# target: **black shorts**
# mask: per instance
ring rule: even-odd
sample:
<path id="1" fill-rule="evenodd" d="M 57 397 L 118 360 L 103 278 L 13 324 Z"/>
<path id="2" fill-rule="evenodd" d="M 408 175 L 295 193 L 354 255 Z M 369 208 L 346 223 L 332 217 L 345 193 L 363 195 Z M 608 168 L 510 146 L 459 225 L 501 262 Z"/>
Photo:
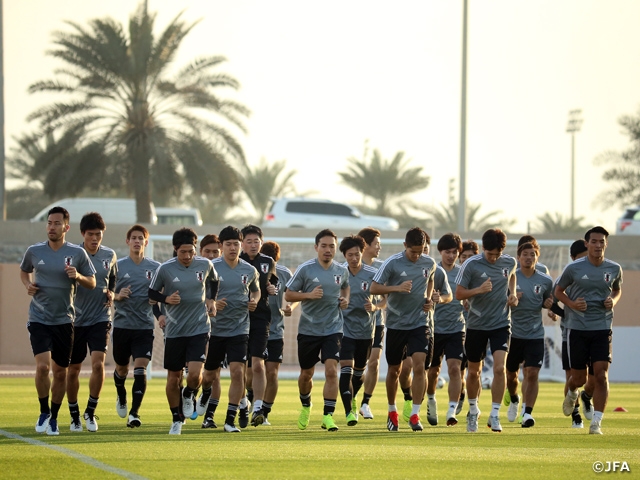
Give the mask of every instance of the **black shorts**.
<path id="1" fill-rule="evenodd" d="M 343 337 L 340 353 L 340 360 L 354 360 L 354 368 L 360 370 L 364 369 L 372 348 L 372 339 L 354 339 L 347 336 Z"/>
<path id="2" fill-rule="evenodd" d="M 431 363 L 431 367 L 437 367 L 441 365 L 443 357 L 446 355 L 447 360 L 452 359 L 456 359 L 462 361 L 464 356 L 464 352 L 465 332 L 463 331 L 449 334 L 441 334 L 435 333 L 434 338 L 433 356 Z"/>
<path id="3" fill-rule="evenodd" d="M 506 362 L 506 369 L 510 372 L 518 372 L 521 363 L 524 362 L 524 368 L 529 367 L 542 368 L 544 357 L 544 339 L 529 339 L 511 338 L 510 347 Z"/>
<path id="4" fill-rule="evenodd" d="M 266 362 L 281 363 L 283 362 L 283 357 L 284 339 L 276 339 L 274 340 L 268 340 L 267 345 L 267 355 L 265 360 Z"/>
<path id="5" fill-rule="evenodd" d="M 206 356 L 206 346 L 209 339 L 209 333 L 205 333 L 187 337 L 165 338 L 164 364 L 164 368 L 169 371 L 182 371 L 186 363 L 191 362 L 200 362 L 204 363 Z"/>
<path id="6" fill-rule="evenodd" d="M 248 342 L 249 336 L 245 334 L 230 337 L 212 336 L 209 340 L 209 344 L 207 356 L 204 369 L 212 371 L 221 367 L 226 355 L 228 364 L 233 362 L 246 363 L 248 350 Z"/>
<path id="7" fill-rule="evenodd" d="M 433 338 L 429 333 L 429 328 L 425 325 L 411 330 L 399 330 L 387 328 L 387 340 L 386 344 L 385 355 L 388 365 L 394 366 L 400 365 L 405 358 L 417 352 L 423 352 L 427 354 L 427 359 L 430 365 L 430 359 L 433 349 Z"/>
<path id="8" fill-rule="evenodd" d="M 583 370 L 587 369 L 590 364 L 597 362 L 605 361 L 611 363 L 612 359 L 612 330 L 606 330 L 584 331 L 581 330 L 567 329 L 567 346 L 570 369 Z"/>
<path id="9" fill-rule="evenodd" d="M 27 326 L 30 336 L 30 340 L 34 356 L 46 352 L 51 352 L 51 357 L 54 362 L 61 367 L 65 368 L 69 367 L 74 335 L 74 328 L 72 323 L 68 323 L 59 325 L 47 325 L 42 323 L 32 322 L 28 322 Z"/>
<path id="10" fill-rule="evenodd" d="M 87 354 L 87 346 L 90 354 L 95 351 L 105 353 L 107 352 L 112 322 L 101 322 L 87 326 L 74 326 L 74 338 L 70 364 L 79 364 L 83 362 Z"/>
<path id="11" fill-rule="evenodd" d="M 150 360 L 152 355 L 154 338 L 154 332 L 150 329 L 139 330 L 119 328 L 113 328 L 112 336 L 113 350 L 113 357 L 117 365 L 125 366 L 129 365 L 131 356 L 134 360 L 137 358 L 146 358 Z"/>
<path id="12" fill-rule="evenodd" d="M 254 321 L 256 322 L 251 322 L 248 340 L 248 348 L 249 356 L 265 359 L 267 358 L 267 346 L 269 334 L 269 323 L 262 321 Z"/>
<path id="13" fill-rule="evenodd" d="M 568 371 L 571 370 L 568 354 L 567 343 L 565 339 L 562 343 L 562 367 L 564 371 Z M 594 375 L 593 363 L 590 363 L 588 367 L 588 374 L 590 375 Z"/>
<path id="14" fill-rule="evenodd" d="M 340 352 L 343 333 L 335 333 L 335 334 L 324 336 L 317 336 L 298 334 L 297 338 L 298 346 L 298 356 L 299 364 L 301 369 L 308 369 L 313 368 L 318 361 L 324 362 L 329 359 L 340 360 Z"/>
<path id="15" fill-rule="evenodd" d="M 383 325 L 377 325 L 375 328 L 374 336 L 373 341 L 372 348 L 378 348 L 382 349 L 383 348 L 383 344 L 385 332 L 385 326 Z"/>
<path id="16" fill-rule="evenodd" d="M 508 352 L 509 348 L 511 332 L 509 325 L 498 329 L 490 330 L 483 330 L 467 329 L 465 343 L 465 352 L 469 362 L 478 363 L 482 361 L 486 356 L 487 344 L 490 342 L 492 353 L 500 350 Z"/>

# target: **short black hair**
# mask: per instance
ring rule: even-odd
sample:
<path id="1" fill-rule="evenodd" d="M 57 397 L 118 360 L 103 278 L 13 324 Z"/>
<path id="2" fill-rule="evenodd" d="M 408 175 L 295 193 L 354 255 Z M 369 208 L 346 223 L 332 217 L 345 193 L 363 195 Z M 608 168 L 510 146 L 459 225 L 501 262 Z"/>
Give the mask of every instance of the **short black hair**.
<path id="1" fill-rule="evenodd" d="M 241 231 L 237 228 L 233 226 L 227 226 L 220 231 L 219 237 L 220 243 L 224 243 L 225 241 L 232 240 L 236 240 L 243 241 L 243 235 Z"/>
<path id="2" fill-rule="evenodd" d="M 532 235 L 526 234 L 528 235 L 523 235 L 518 241 L 518 247 L 523 244 L 526 243 L 530 243 L 534 246 L 539 248 L 539 245 L 536 239 Z"/>
<path id="3" fill-rule="evenodd" d="M 581 239 L 577 239 L 579 240 L 574 241 L 570 247 L 570 257 L 575 260 L 576 257 L 580 254 L 587 251 L 587 247 L 585 241 Z"/>
<path id="4" fill-rule="evenodd" d="M 346 256 L 346 251 L 354 247 L 358 247 L 361 253 L 365 247 L 365 240 L 361 236 L 355 235 L 350 235 L 343 238 L 339 246 L 340 251 Z"/>
<path id="5" fill-rule="evenodd" d="M 378 229 L 371 227 L 365 227 L 359 231 L 357 235 L 363 238 L 368 245 L 371 245 L 376 237 L 380 237 L 381 233 Z"/>
<path id="6" fill-rule="evenodd" d="M 48 211 L 47 217 L 53 214 L 62 214 L 63 216 L 63 221 L 67 224 L 69 224 L 70 218 L 69 212 L 63 207 L 59 206 L 55 206 Z"/>
<path id="7" fill-rule="evenodd" d="M 206 234 L 202 239 L 200 243 L 200 249 L 201 249 L 208 245 L 215 243 L 219 244 L 221 243 L 217 235 L 215 234 Z"/>
<path id="8" fill-rule="evenodd" d="M 479 247 L 477 243 L 473 240 L 469 239 L 469 240 L 462 242 L 462 248 L 461 253 L 465 251 L 466 251 L 470 250 L 474 252 L 474 254 L 478 254 L 479 250 Z"/>
<path id="9" fill-rule="evenodd" d="M 332 230 L 328 229 L 324 229 L 317 234 L 315 238 L 315 245 L 317 246 L 322 238 L 325 237 L 333 237 L 336 241 L 337 243 L 337 236 Z"/>
<path id="10" fill-rule="evenodd" d="M 450 232 L 441 236 L 438 242 L 437 247 L 438 251 L 441 252 L 445 250 L 456 249 L 461 254 L 463 246 L 461 238 L 458 234 Z"/>
<path id="11" fill-rule="evenodd" d="M 126 238 L 129 240 L 131 236 L 131 235 L 134 231 L 138 231 L 142 232 L 145 239 L 149 239 L 149 233 L 147 229 L 147 228 L 142 225 L 138 224 L 136 224 L 131 227 L 127 232 Z"/>
<path id="12" fill-rule="evenodd" d="M 585 240 L 588 242 L 590 240 L 590 236 L 592 233 L 603 234 L 606 240 L 607 237 L 608 239 L 609 233 L 606 229 L 601 226 L 597 226 L 588 230 L 585 234 Z"/>
<path id="13" fill-rule="evenodd" d="M 184 227 L 174 232 L 172 240 L 172 244 L 174 249 L 178 249 L 181 245 L 192 245 L 195 247 L 197 244 L 197 235 L 195 231 L 190 228 Z"/>
<path id="14" fill-rule="evenodd" d="M 484 233 L 482 237 L 482 241 L 483 249 L 488 251 L 497 249 L 502 251 L 506 246 L 506 242 L 507 238 L 505 233 L 499 228 L 489 229 Z"/>
<path id="15" fill-rule="evenodd" d="M 278 243 L 271 241 L 266 241 L 262 246 L 260 252 L 261 253 L 270 257 L 277 262 L 280 260 L 280 247 Z"/>
<path id="16" fill-rule="evenodd" d="M 405 239 L 406 247 L 409 248 L 417 246 L 425 247 L 424 246 L 427 242 L 427 235 L 425 231 L 418 227 L 414 227 L 406 232 Z"/>
<path id="17" fill-rule="evenodd" d="M 263 237 L 263 233 L 260 227 L 257 226 L 252 224 L 247 224 L 242 228 L 241 232 L 243 236 L 243 238 L 245 238 L 250 234 L 256 234 L 262 241 Z"/>
<path id="18" fill-rule="evenodd" d="M 82 234 L 89 230 L 97 229 L 102 231 L 106 231 L 106 226 L 104 221 L 102 217 L 99 213 L 95 212 L 89 212 L 83 216 L 80 222 L 80 230 Z"/>
<path id="19" fill-rule="evenodd" d="M 517 247 L 517 255 L 520 256 L 522 252 L 523 251 L 529 249 L 533 249 L 539 257 L 540 252 L 539 247 L 536 243 L 530 242 L 526 242 L 521 244 Z"/>

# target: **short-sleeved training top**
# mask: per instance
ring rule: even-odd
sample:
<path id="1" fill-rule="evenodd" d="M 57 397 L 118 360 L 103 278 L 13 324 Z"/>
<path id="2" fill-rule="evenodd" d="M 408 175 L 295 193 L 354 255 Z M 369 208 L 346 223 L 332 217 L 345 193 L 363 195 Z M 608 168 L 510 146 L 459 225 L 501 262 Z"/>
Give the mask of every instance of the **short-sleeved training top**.
<path id="1" fill-rule="evenodd" d="M 438 290 L 443 297 L 452 293 L 449 285 L 448 275 L 444 269 L 440 266 L 436 264 L 436 269 L 434 273 L 434 291 Z M 435 333 L 434 332 L 434 316 L 435 310 L 433 307 L 428 313 L 429 325 L 431 334 Z"/>
<path id="2" fill-rule="evenodd" d="M 490 278 L 492 283 L 492 291 L 476 295 L 468 299 L 469 307 L 469 313 L 466 325 L 468 329 L 485 330 L 491 330 L 510 326 L 510 310 L 507 304 L 509 294 L 508 289 L 510 276 L 516 272 L 516 259 L 503 253 L 493 264 L 486 260 L 484 253 L 480 253 L 469 258 L 462 266 L 456 278 L 456 283 L 467 289 L 473 289 L 478 287 Z"/>
<path id="3" fill-rule="evenodd" d="M 520 269 L 516 269 L 517 287 L 517 294 L 521 294 L 517 307 L 511 307 L 512 338 L 527 339 L 539 339 L 544 338 L 544 329 L 542 317 L 542 312 L 544 301 L 553 295 L 553 281 L 551 277 L 536 269 L 534 273 L 530 277 L 526 277 Z"/>
<path id="4" fill-rule="evenodd" d="M 343 324 L 344 336 L 354 339 L 369 339 L 373 338 L 375 327 L 375 318 L 374 313 L 370 313 L 365 310 L 365 303 L 371 300 L 370 288 L 373 278 L 377 271 L 376 269 L 364 264 L 355 276 L 349 270 L 347 262 L 343 266 L 347 269 L 350 289 L 350 298 L 348 308 L 343 311 L 344 326 Z"/>
<path id="5" fill-rule="evenodd" d="M 247 253 L 240 254 L 240 258 L 253 266 L 258 271 L 259 277 L 259 285 L 261 292 L 261 296 L 254 312 L 250 312 L 250 321 L 255 322 L 259 321 L 269 323 L 271 320 L 271 310 L 269 305 L 271 301 L 276 299 L 268 294 L 267 287 L 271 282 L 275 280 L 276 275 L 276 262 L 270 257 L 259 252 L 252 261 Z"/>
<path id="6" fill-rule="evenodd" d="M 375 326 L 380 326 L 384 325 L 385 321 L 384 309 L 379 309 L 374 312 L 375 322 Z M 384 262 L 376 258 L 370 266 L 371 267 L 377 270 L 381 267 Z M 373 303 L 377 305 L 377 304 L 381 303 L 383 299 L 383 295 L 373 295 Z"/>
<path id="7" fill-rule="evenodd" d="M 584 298 L 587 304 L 587 310 L 583 312 L 573 310 L 565 306 L 565 316 L 567 328 L 578 330 L 607 330 L 612 328 L 614 314 L 613 310 L 607 310 L 604 306 L 604 300 L 611 295 L 612 291 L 620 289 L 623 281 L 623 275 L 621 266 L 615 262 L 605 259 L 599 266 L 593 265 L 589 260 L 587 255 L 567 265 L 563 271 L 558 281 L 558 285 L 565 290 L 565 294 L 572 300 Z"/>
<path id="8" fill-rule="evenodd" d="M 435 327 L 434 332 L 437 334 L 448 334 L 460 332 L 465 330 L 465 323 L 463 302 L 455 299 L 455 291 L 457 287 L 455 279 L 461 267 L 455 264 L 452 269 L 447 275 L 447 279 L 451 293 L 453 297 L 452 301 L 448 303 L 435 305 L 434 319 Z M 441 262 L 438 266 L 442 267 Z"/>
<path id="9" fill-rule="evenodd" d="M 387 297 L 387 306 L 386 325 L 388 329 L 409 330 L 430 324 L 427 314 L 423 310 L 429 280 L 433 282 L 436 266 L 435 261 L 429 256 L 422 254 L 415 263 L 409 260 L 404 251 L 393 255 L 384 262 L 374 277 L 374 282 L 390 286 L 399 285 L 408 280 L 412 280 L 412 288 L 410 293 L 390 292 Z"/>
<path id="10" fill-rule="evenodd" d="M 168 297 L 177 291 L 180 296 L 180 304 L 165 304 L 166 317 L 165 338 L 189 337 L 210 332 L 211 327 L 206 305 L 207 282 L 211 279 L 217 279 L 217 273 L 209 259 L 195 255 L 189 266 L 184 266 L 175 256 L 159 266 L 153 277 L 149 288 L 161 292 Z"/>
<path id="11" fill-rule="evenodd" d="M 76 317 L 74 326 L 88 326 L 103 322 L 109 322 L 112 320 L 110 307 L 106 305 L 107 301 L 107 292 L 109 288 L 110 278 L 115 280 L 117 273 L 117 258 L 115 252 L 110 248 L 100 245 L 98 251 L 94 254 L 87 252 L 96 272 L 96 287 L 93 289 L 87 289 L 79 285 L 76 295 L 75 303 Z"/>
<path id="12" fill-rule="evenodd" d="M 154 316 L 149 300 L 148 292 L 151 280 L 160 263 L 148 257 L 144 257 L 139 264 L 135 263 L 131 257 L 127 256 L 118 260 L 117 265 L 117 277 L 115 293 L 119 293 L 123 288 L 130 287 L 131 293 L 129 297 L 115 302 L 114 328 L 118 328 L 134 330 L 154 330 Z"/>
<path id="13" fill-rule="evenodd" d="M 29 309 L 28 321 L 48 325 L 60 325 L 74 322 L 75 316 L 74 302 L 77 283 L 75 279 L 70 279 L 65 270 L 65 266 L 73 266 L 83 276 L 95 276 L 95 270 L 84 248 L 66 241 L 58 250 L 53 250 L 47 241 L 31 245 L 25 253 L 20 266 L 22 271 L 34 274 L 32 283 L 39 289 L 32 298 Z"/>
<path id="14" fill-rule="evenodd" d="M 257 269 L 241 258 L 235 268 L 231 268 L 222 256 L 212 261 L 218 274 L 219 283 L 217 299 L 225 299 L 227 304 L 223 310 L 218 310 L 216 315 L 211 324 L 211 332 L 212 336 L 229 337 L 249 334 L 250 326 L 250 319 L 248 307 L 250 292 L 255 292 L 259 290 L 259 275 Z"/>
<path id="15" fill-rule="evenodd" d="M 332 261 L 327 269 L 322 267 L 317 258 L 306 261 L 299 266 L 287 284 L 287 289 L 294 291 L 306 293 L 310 292 L 320 285 L 323 290 L 323 297 L 319 299 L 301 301 L 301 312 L 298 331 L 301 334 L 313 336 L 325 336 L 343 332 L 343 313 L 339 306 L 340 291 L 349 287 L 348 273 L 346 269 L 336 261 Z"/>
<path id="16" fill-rule="evenodd" d="M 277 294 L 270 298 L 269 304 L 271 311 L 271 321 L 268 340 L 279 340 L 284 338 L 284 316 L 281 309 L 283 302 L 286 285 L 292 276 L 292 272 L 287 267 L 276 264 L 276 274 L 278 278 L 278 281 L 276 285 Z"/>

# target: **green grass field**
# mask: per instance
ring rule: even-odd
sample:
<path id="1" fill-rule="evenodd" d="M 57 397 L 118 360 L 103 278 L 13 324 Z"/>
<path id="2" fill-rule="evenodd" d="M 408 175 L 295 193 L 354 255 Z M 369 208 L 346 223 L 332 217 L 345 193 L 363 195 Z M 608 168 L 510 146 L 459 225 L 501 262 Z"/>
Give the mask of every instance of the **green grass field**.
<path id="1" fill-rule="evenodd" d="M 604 436 L 588 435 L 588 429 L 571 429 L 571 419 L 561 415 L 562 384 L 543 383 L 534 413 L 536 427 L 527 430 L 506 420 L 506 406 L 501 409 L 503 432 L 497 435 L 484 427 L 490 407 L 489 392 L 484 392 L 480 402 L 482 413 L 479 433 L 467 434 L 465 424 L 466 405 L 455 428 L 443 425 L 447 406 L 445 390 L 438 390 L 440 425 L 431 428 L 426 421 L 426 405 L 423 409 L 424 432 L 415 434 L 402 422 L 400 432 L 391 433 L 386 430 L 386 406 L 383 384 L 378 384 L 371 406 L 376 419 L 360 422 L 356 427 L 346 427 L 340 400 L 336 415 L 339 432 L 326 432 L 320 428 L 322 409 L 322 383 L 315 382 L 312 399 L 315 404 L 310 425 L 306 432 L 297 429 L 299 405 L 296 381 L 281 381 L 280 392 L 270 419 L 271 427 L 249 428 L 238 434 L 224 433 L 221 428 L 206 431 L 200 428 L 201 418 L 184 425 L 181 436 L 168 436 L 171 420 L 164 392 L 164 379 L 150 381 L 141 411 L 142 427 L 131 431 L 115 411 L 115 389 L 108 378 L 98 406 L 99 432 L 70 433 L 66 399 L 59 417 L 61 435 L 57 437 L 35 434 L 34 427 L 39 411 L 33 380 L 25 378 L 1 378 L 0 383 L 0 445 L 0 479 L 63 478 L 148 478 L 152 479 L 263 478 L 361 478 L 454 479 L 477 478 L 553 478 L 570 479 L 596 476 L 591 467 L 595 461 L 627 461 L 633 478 L 640 473 L 640 391 L 637 384 L 612 384 L 608 407 L 603 422 Z M 224 421 L 227 382 L 223 386 L 223 398 L 215 418 L 220 426 Z M 87 378 L 81 383 L 80 406 L 83 411 L 87 394 Z M 625 406 L 627 413 L 612 412 L 616 406 Z M 109 473 L 109 466 L 120 471 Z M 56 450 L 45 446 L 63 447 Z"/>

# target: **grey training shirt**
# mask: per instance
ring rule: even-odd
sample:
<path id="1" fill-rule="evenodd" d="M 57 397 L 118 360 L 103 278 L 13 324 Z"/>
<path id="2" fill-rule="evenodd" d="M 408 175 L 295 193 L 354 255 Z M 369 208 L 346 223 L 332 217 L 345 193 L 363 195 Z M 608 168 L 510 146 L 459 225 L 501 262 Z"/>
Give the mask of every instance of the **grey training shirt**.
<path id="1" fill-rule="evenodd" d="M 551 277 L 536 269 L 530 277 L 526 277 L 520 268 L 516 270 L 517 286 L 517 293 L 521 294 L 517 307 L 511 307 L 512 338 L 527 339 L 544 339 L 544 328 L 542 318 L 542 312 L 544 301 L 553 295 L 553 281 Z"/>
<path id="2" fill-rule="evenodd" d="M 134 330 L 154 330 L 154 318 L 152 307 L 149 303 L 148 289 L 152 278 L 160 263 L 148 257 L 144 257 L 139 264 L 135 263 L 131 257 L 127 256 L 118 260 L 117 269 L 116 294 L 124 288 L 130 287 L 131 293 L 129 297 L 115 302 L 114 328 L 120 328 Z"/>
<path id="3" fill-rule="evenodd" d="M 106 305 L 110 281 L 114 286 L 117 273 L 117 260 L 115 252 L 111 249 L 101 245 L 95 254 L 87 253 L 96 271 L 96 287 L 93 289 L 86 289 L 79 284 L 75 301 L 76 317 L 74 326 L 88 326 L 103 322 L 109 322 L 112 320 L 111 315 L 111 308 Z"/>
<path id="4" fill-rule="evenodd" d="M 279 340 L 284 338 L 284 316 L 281 307 L 283 302 L 286 283 L 292 278 L 292 273 L 287 267 L 277 264 L 276 265 L 276 274 L 278 278 L 278 281 L 276 285 L 276 295 L 271 297 L 269 304 L 271 311 L 271 322 L 268 340 Z"/>
<path id="5" fill-rule="evenodd" d="M 348 267 L 347 263 L 342 265 L 347 269 L 350 289 L 350 298 L 348 308 L 343 311 L 344 328 L 344 336 L 354 339 L 372 339 L 374 335 L 375 325 L 375 320 L 374 313 L 370 313 L 365 310 L 365 303 L 371 300 L 370 287 L 377 270 L 363 263 L 357 275 L 353 275 Z"/>
<path id="6" fill-rule="evenodd" d="M 436 334 L 450 334 L 460 332 L 465 330 L 465 322 L 463 302 L 455 299 L 455 291 L 457 287 L 455 279 L 461 268 L 459 265 L 454 265 L 452 269 L 447 275 L 447 279 L 453 298 L 451 302 L 444 304 L 435 304 L 434 318 L 435 328 L 434 330 Z M 441 262 L 439 265 L 442 266 Z"/>

